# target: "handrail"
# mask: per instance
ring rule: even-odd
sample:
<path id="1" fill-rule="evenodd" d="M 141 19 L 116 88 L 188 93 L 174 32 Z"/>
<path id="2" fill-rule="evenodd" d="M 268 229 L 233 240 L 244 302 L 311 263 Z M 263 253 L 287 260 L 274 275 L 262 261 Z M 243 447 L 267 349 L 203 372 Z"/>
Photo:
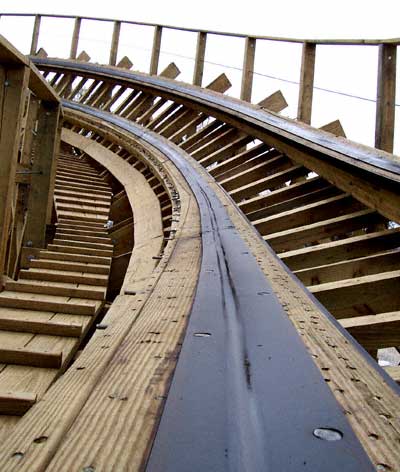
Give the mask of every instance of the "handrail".
<path id="1" fill-rule="evenodd" d="M 142 26 L 159 27 L 181 31 L 201 33 L 241 38 L 246 38 L 248 37 L 261 40 L 296 43 L 307 43 L 325 45 L 369 45 L 392 44 L 400 45 L 400 38 L 376 39 L 324 39 L 298 38 L 280 37 L 240 33 L 227 32 L 216 30 L 207 30 L 199 28 L 194 28 L 182 27 L 157 23 L 135 21 L 129 20 L 123 20 L 112 18 L 95 17 L 87 16 L 49 14 L 43 13 L 1 13 L 0 16 L 31 17 L 39 16 L 40 17 L 74 19 L 79 18 L 82 20 L 89 20 L 107 22 L 119 22 L 122 24 L 130 24 Z"/>
<path id="2" fill-rule="evenodd" d="M 393 154 L 395 128 L 396 62 L 397 47 L 400 43 L 400 38 L 382 39 L 306 39 L 277 37 L 199 29 L 127 20 L 100 18 L 85 16 L 42 14 L 24 13 L 0 13 L 0 17 L 31 17 L 35 18 L 33 30 L 30 54 L 34 56 L 37 52 L 41 18 L 71 19 L 75 20 L 71 41 L 70 58 L 76 60 L 82 20 L 109 22 L 113 24 L 113 29 L 110 47 L 109 64 L 115 66 L 118 52 L 121 25 L 127 24 L 154 27 L 154 34 L 150 64 L 150 74 L 157 74 L 161 49 L 163 29 L 197 33 L 197 43 L 194 61 L 193 84 L 201 86 L 205 61 L 206 48 L 208 35 L 214 35 L 240 38 L 245 40 L 240 95 L 241 100 L 251 101 L 253 84 L 255 60 L 257 41 L 271 41 L 301 44 L 303 49 L 301 65 L 297 114 L 297 119 L 310 125 L 312 112 L 315 69 L 317 46 L 326 45 L 359 46 L 374 46 L 379 48 L 379 60 L 377 70 L 377 77 L 375 147 Z"/>

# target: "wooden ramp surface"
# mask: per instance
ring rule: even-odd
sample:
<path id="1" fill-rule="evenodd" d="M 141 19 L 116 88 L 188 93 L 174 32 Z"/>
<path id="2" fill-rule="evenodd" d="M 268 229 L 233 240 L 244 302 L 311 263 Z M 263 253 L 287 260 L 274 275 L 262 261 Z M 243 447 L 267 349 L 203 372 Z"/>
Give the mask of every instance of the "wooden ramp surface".
<path id="1" fill-rule="evenodd" d="M 113 246 L 104 226 L 108 219 L 112 193 L 108 185 L 95 169 L 83 160 L 71 155 L 59 155 L 55 192 L 55 205 L 57 217 L 57 226 L 54 239 L 46 249 L 33 251 L 30 257 L 28 249 L 29 268 L 20 270 L 18 280 L 8 280 L 4 290 L 0 295 L 0 438 L 6 437 L 18 418 L 40 399 L 49 387 L 68 365 L 75 355 L 80 343 L 100 312 L 105 300 Z"/>

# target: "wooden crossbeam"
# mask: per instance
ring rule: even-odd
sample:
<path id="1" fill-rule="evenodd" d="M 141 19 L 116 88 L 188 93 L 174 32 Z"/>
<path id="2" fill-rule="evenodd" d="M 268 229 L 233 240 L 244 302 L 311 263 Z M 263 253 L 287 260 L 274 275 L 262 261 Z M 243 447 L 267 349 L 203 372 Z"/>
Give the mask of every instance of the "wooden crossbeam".
<path id="1" fill-rule="evenodd" d="M 17 348 L 13 349 L 0 347 L 0 363 L 5 364 L 12 364 L 36 367 L 60 369 L 62 360 L 62 352 L 47 352 L 34 350 L 27 348 Z"/>
<path id="2" fill-rule="evenodd" d="M 19 392 L 15 391 L 5 392 L 0 391 L 0 415 L 7 415 L 22 416 L 35 404 L 37 399 L 37 395 L 33 393 L 27 392 Z"/>

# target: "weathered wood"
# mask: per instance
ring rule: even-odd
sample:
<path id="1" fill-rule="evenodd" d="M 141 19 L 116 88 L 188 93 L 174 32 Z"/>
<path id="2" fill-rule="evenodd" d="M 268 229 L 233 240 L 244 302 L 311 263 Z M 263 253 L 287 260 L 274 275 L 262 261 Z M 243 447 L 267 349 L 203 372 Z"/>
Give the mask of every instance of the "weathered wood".
<path id="1" fill-rule="evenodd" d="M 393 153 L 394 135 L 395 111 L 396 87 L 396 60 L 397 46 L 389 44 L 379 46 L 378 78 L 377 89 L 376 119 L 375 138 L 375 147 Z"/>
<path id="2" fill-rule="evenodd" d="M 392 271 L 400 266 L 400 252 L 397 248 L 378 254 L 371 254 L 366 256 L 324 265 L 306 269 L 299 270 L 294 272 L 299 279 L 307 286 L 353 278 L 367 275 L 376 274 L 383 272 Z"/>
<path id="3" fill-rule="evenodd" d="M 281 259 L 293 270 L 297 270 L 324 265 L 365 256 L 369 254 L 387 250 L 399 247 L 400 243 L 400 229 L 387 230 L 370 233 L 352 237 L 342 240 L 325 243 L 318 246 L 304 248 L 287 252 L 280 255 Z"/>
<path id="4" fill-rule="evenodd" d="M 12 364 L 28 366 L 39 367 L 56 368 L 54 369 L 60 368 L 62 360 L 62 353 L 58 352 L 47 352 L 32 350 L 28 348 L 10 349 L 0 347 L 0 363 L 7 364 Z"/>
<path id="5" fill-rule="evenodd" d="M 35 15 L 34 26 L 33 30 L 32 37 L 30 52 L 31 55 L 35 55 L 38 47 L 38 42 L 40 30 L 41 16 L 42 15 Z"/>
<path id="6" fill-rule="evenodd" d="M 247 37 L 245 41 L 244 56 L 243 61 L 242 76 L 240 98 L 246 101 L 251 102 L 253 80 L 254 66 L 256 47 L 256 39 L 252 37 Z"/>
<path id="7" fill-rule="evenodd" d="M 28 203 L 28 210 L 26 228 L 24 238 L 24 245 L 42 248 L 44 248 L 46 240 L 45 241 L 46 226 L 50 221 L 52 205 L 56 163 L 55 157 L 59 143 L 58 126 L 60 107 L 42 101 L 39 108 L 38 119 L 38 130 L 34 140 L 35 150 L 35 157 L 32 168 L 31 187 Z"/>
<path id="8" fill-rule="evenodd" d="M 356 338 L 363 347 L 368 350 L 380 349 L 400 345 L 400 312 L 395 312 L 382 313 L 374 315 L 358 316 L 357 317 L 341 319 L 340 324 L 349 331 L 352 336 Z"/>
<path id="9" fill-rule="evenodd" d="M 204 65 L 205 53 L 206 49 L 207 33 L 203 32 L 197 32 L 197 39 L 196 52 L 194 69 L 193 76 L 193 84 L 196 85 L 201 86 L 203 77 Z"/>
<path id="10" fill-rule="evenodd" d="M 11 69 L 0 68 L 0 102 L 1 106 L 0 147 L 1 162 L 0 171 L 0 278 L 4 272 L 7 243 L 11 214 L 12 203 L 14 196 L 15 179 L 20 139 L 20 135 L 21 119 L 25 105 L 24 100 L 29 78 L 29 69 L 24 66 Z"/>
<path id="11" fill-rule="evenodd" d="M 52 321 L 48 322 L 29 320 L 22 318 L 0 318 L 0 330 L 31 333 L 36 334 L 41 334 L 55 336 L 80 337 L 82 333 L 82 325 L 74 323 L 61 323 Z"/>
<path id="12" fill-rule="evenodd" d="M 121 23 L 120 21 L 115 21 L 114 24 L 112 37 L 110 53 L 109 60 L 109 64 L 114 66 L 116 64 L 118 52 L 119 39 L 120 35 Z"/>
<path id="13" fill-rule="evenodd" d="M 80 17 L 76 17 L 74 23 L 74 27 L 72 39 L 71 41 L 70 56 L 71 59 L 76 59 L 77 55 L 79 39 L 81 24 L 81 19 Z"/>
<path id="14" fill-rule="evenodd" d="M 150 64 L 150 68 L 149 73 L 152 75 L 156 75 L 158 72 L 159 59 L 160 55 L 161 48 L 162 30 L 162 26 L 156 25 L 154 31 L 153 43 Z"/>
<path id="15" fill-rule="evenodd" d="M 278 252 L 283 252 L 300 248 L 303 246 L 325 238 L 343 234 L 363 228 L 367 226 L 378 222 L 382 220 L 380 215 L 369 209 L 367 210 L 362 210 L 352 213 L 334 218 L 330 218 L 319 222 L 303 226 L 293 229 L 267 235 L 263 238 Z"/>
<path id="16" fill-rule="evenodd" d="M 315 43 L 306 42 L 303 44 L 302 61 L 300 76 L 300 82 L 299 97 L 297 117 L 302 122 L 309 124 L 311 123 L 312 105 L 315 61 L 316 47 Z"/>
<path id="17" fill-rule="evenodd" d="M 334 121 L 329 123 L 319 128 L 321 129 L 321 130 L 329 132 L 335 135 L 336 136 L 346 137 L 345 131 L 344 130 L 339 119 Z"/>
<path id="18" fill-rule="evenodd" d="M 288 105 L 281 91 L 279 89 L 278 91 L 267 97 L 258 103 L 258 106 L 272 112 L 278 113 L 287 107 Z"/>
<path id="19" fill-rule="evenodd" d="M 36 402 L 37 398 L 36 394 L 28 392 L 18 392 L 0 392 L 0 415 L 10 415 L 21 416 L 27 412 Z"/>
<path id="20" fill-rule="evenodd" d="M 387 272 L 333 282 L 331 282 L 309 287 L 309 289 L 328 309 L 332 314 L 338 318 L 345 318 L 362 315 L 369 315 L 397 310 L 400 305 L 400 293 L 399 289 L 400 273 L 399 269 L 394 271 Z"/>

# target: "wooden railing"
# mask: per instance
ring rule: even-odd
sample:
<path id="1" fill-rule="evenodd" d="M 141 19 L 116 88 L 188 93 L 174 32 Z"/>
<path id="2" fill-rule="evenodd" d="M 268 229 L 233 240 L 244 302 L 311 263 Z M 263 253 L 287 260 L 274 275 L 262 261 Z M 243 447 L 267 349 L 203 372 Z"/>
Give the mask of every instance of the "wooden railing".
<path id="1" fill-rule="evenodd" d="M 378 39 L 361 40 L 353 39 L 304 39 L 253 35 L 180 27 L 151 23 L 81 16 L 13 13 L 2 13 L 1 16 L 14 17 L 34 17 L 34 22 L 30 52 L 31 56 L 37 53 L 41 22 L 42 18 L 53 18 L 74 20 L 74 27 L 71 39 L 70 58 L 76 59 L 78 50 L 82 20 L 88 20 L 113 24 L 113 29 L 109 54 L 109 64 L 115 66 L 118 52 L 120 34 L 122 25 L 133 25 L 154 27 L 154 32 L 150 63 L 149 74 L 157 74 L 162 44 L 163 31 L 168 30 L 197 33 L 197 43 L 194 58 L 193 84 L 201 86 L 204 69 L 206 48 L 208 35 L 214 35 L 244 39 L 245 43 L 241 79 L 240 98 L 247 101 L 251 101 L 254 73 L 255 55 L 257 44 L 261 41 L 271 41 L 301 44 L 303 50 L 300 77 L 297 113 L 297 119 L 310 124 L 313 106 L 314 76 L 317 45 L 367 46 L 379 48 L 379 57 L 377 75 L 377 85 L 375 127 L 375 147 L 393 153 L 395 123 L 396 67 L 396 57 L 397 47 L 400 43 L 400 38 L 382 40 Z"/>
<path id="2" fill-rule="evenodd" d="M 46 228 L 51 221 L 53 206 L 53 193 L 55 174 L 54 154 L 59 142 L 59 117 L 61 108 L 58 96 L 31 62 L 0 36 L 0 59 L 2 106 L 0 114 L 0 151 L 1 155 L 0 182 L 0 292 L 4 275 L 14 276 L 18 268 L 23 246 L 40 249 L 45 246 Z"/>

